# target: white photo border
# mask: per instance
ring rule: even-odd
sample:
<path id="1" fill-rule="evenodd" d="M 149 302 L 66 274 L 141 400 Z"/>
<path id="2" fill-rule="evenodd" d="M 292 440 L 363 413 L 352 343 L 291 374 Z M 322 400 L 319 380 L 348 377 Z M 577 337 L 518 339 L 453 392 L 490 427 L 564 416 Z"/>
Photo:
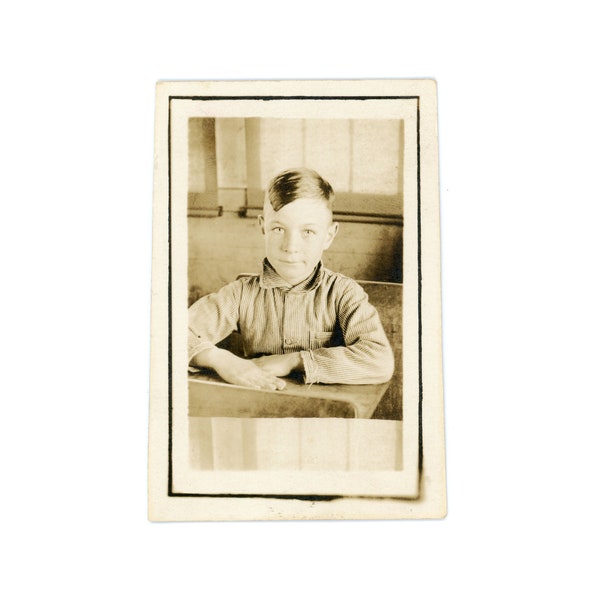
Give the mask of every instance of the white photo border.
<path id="1" fill-rule="evenodd" d="M 428 80 L 387 80 L 383 81 L 219 82 L 164 82 L 157 85 L 153 283 L 149 502 L 150 520 L 185 520 L 355 518 L 431 518 L 444 516 L 446 504 L 441 373 L 441 335 L 439 287 L 439 213 L 437 159 L 437 117 L 435 82 Z M 173 153 L 172 124 L 174 103 L 189 102 L 231 102 L 303 102 L 359 101 L 363 108 L 371 101 L 416 101 L 416 240 L 405 240 L 403 258 L 406 264 L 406 247 L 416 247 L 417 374 L 418 400 L 416 419 L 418 438 L 414 486 L 403 487 L 405 493 L 393 494 L 394 484 L 373 478 L 373 474 L 361 473 L 374 492 L 361 494 L 361 489 L 341 485 L 346 493 L 299 493 L 302 487 L 291 486 L 292 493 L 277 493 L 277 485 L 267 493 L 248 492 L 238 493 L 230 487 L 220 494 L 214 486 L 206 494 L 174 491 L 174 455 L 173 434 L 176 387 L 174 351 L 173 254 L 178 250 L 172 232 L 186 226 L 173 209 Z M 201 115 L 214 116 L 213 112 L 202 110 Z M 233 472 L 230 477 L 236 478 L 243 474 Z M 177 157 L 181 159 L 181 149 L 177 149 Z M 162 303 L 166 284 L 166 301 Z M 168 399 L 165 414 L 165 392 Z M 264 478 L 261 490 L 269 480 Z M 165 422 L 168 433 L 165 440 Z"/>

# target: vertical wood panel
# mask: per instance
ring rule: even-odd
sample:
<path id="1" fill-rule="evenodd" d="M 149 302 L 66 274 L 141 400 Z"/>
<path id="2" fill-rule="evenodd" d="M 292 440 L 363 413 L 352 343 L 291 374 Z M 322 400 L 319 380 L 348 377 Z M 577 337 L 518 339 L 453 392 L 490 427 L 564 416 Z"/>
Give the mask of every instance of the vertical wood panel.
<path id="1" fill-rule="evenodd" d="M 302 419 L 300 423 L 300 457 L 302 470 L 348 470 L 348 423 L 355 419 Z"/>
<path id="2" fill-rule="evenodd" d="M 360 193 L 389 194 L 394 195 L 398 194 L 398 158 L 400 149 L 398 120 L 354 120 L 352 151 L 353 192 Z"/>
<path id="3" fill-rule="evenodd" d="M 205 191 L 206 187 L 204 172 L 204 143 L 202 123 L 202 119 L 198 118 L 190 118 L 188 122 L 188 146 L 189 150 L 188 165 L 188 192 L 201 192 Z"/>
<path id="4" fill-rule="evenodd" d="M 400 199 L 400 211 L 403 215 L 404 183 L 404 167 L 405 145 L 405 124 L 404 120 L 400 120 L 399 125 L 399 137 L 398 160 L 398 195 Z"/>
<path id="5" fill-rule="evenodd" d="M 215 118 L 189 118 L 188 123 L 188 207 L 191 213 L 207 211 L 215 212 L 212 216 L 218 213 L 218 194 L 215 128 Z"/>
<path id="6" fill-rule="evenodd" d="M 256 419 L 256 446 L 257 468 L 261 470 L 298 470 L 300 466 L 300 421 L 296 419 L 287 419 Z"/>
<path id="7" fill-rule="evenodd" d="M 261 124 L 262 120 L 258 118 L 247 118 L 245 121 L 245 144 L 246 166 L 247 179 L 246 181 L 248 190 L 259 190 L 262 188 L 261 157 L 260 149 L 261 141 Z"/>
<path id="8" fill-rule="evenodd" d="M 313 169 L 330 182 L 336 192 L 346 192 L 350 190 L 350 120 L 310 119 L 306 121 L 306 155 L 305 166 Z"/>
<path id="9" fill-rule="evenodd" d="M 397 449 L 397 432 L 398 426 L 396 421 L 357 420 L 348 420 L 350 442 L 349 465 L 349 470 L 394 470 L 398 462 L 396 453 Z"/>
<path id="10" fill-rule="evenodd" d="M 190 459 L 190 464 L 193 469 L 210 470 L 214 468 L 213 460 L 212 437 L 212 427 L 210 418 L 196 417 L 189 417 L 189 437 Z"/>
<path id="11" fill-rule="evenodd" d="M 246 187 L 246 150 L 245 127 L 243 118 L 217 118 L 215 125 L 216 151 L 217 177 L 219 188 L 235 188 L 242 189 Z"/>
<path id="12" fill-rule="evenodd" d="M 242 423 L 242 419 L 230 418 L 211 417 L 212 427 L 213 455 L 214 470 L 243 470 L 245 462 L 244 457 L 244 449 Z"/>
<path id="13" fill-rule="evenodd" d="M 299 119 L 262 119 L 260 133 L 260 144 L 259 148 L 261 165 L 261 186 L 264 191 L 267 187 L 271 179 L 280 172 L 286 169 L 302 166 L 303 162 L 303 121 Z"/>
<path id="14" fill-rule="evenodd" d="M 216 155 L 215 132 L 215 119 L 209 118 L 190 118 L 188 124 L 189 146 L 189 153 L 188 192 L 208 192 L 217 190 Z"/>
<path id="15" fill-rule="evenodd" d="M 245 470 L 257 470 L 257 446 L 256 442 L 257 438 L 257 419 L 241 419 L 242 427 L 242 433 L 243 455 L 244 461 L 243 466 Z"/>
<path id="16" fill-rule="evenodd" d="M 403 451 L 403 422 L 396 422 L 396 460 L 395 469 L 399 471 L 403 469 L 404 462 Z"/>

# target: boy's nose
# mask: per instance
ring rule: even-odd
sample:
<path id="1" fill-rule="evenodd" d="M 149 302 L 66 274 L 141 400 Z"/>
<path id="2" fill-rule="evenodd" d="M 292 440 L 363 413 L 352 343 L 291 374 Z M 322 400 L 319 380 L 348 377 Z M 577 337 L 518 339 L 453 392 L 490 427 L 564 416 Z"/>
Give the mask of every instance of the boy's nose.
<path id="1" fill-rule="evenodd" d="M 287 232 L 284 238 L 284 250 L 289 253 L 292 253 L 298 250 L 299 246 L 299 235 L 293 232 Z"/>

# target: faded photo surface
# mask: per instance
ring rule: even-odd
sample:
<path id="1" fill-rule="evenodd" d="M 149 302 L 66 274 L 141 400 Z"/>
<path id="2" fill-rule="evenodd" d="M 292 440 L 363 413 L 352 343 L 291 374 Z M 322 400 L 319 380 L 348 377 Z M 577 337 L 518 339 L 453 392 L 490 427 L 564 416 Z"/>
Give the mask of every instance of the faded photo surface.
<path id="1" fill-rule="evenodd" d="M 440 517 L 445 513 L 439 312 L 439 263 L 435 89 L 433 82 L 279 82 L 161 83 L 157 88 L 153 298 L 153 340 L 150 436 L 150 519 L 181 520 Z"/>

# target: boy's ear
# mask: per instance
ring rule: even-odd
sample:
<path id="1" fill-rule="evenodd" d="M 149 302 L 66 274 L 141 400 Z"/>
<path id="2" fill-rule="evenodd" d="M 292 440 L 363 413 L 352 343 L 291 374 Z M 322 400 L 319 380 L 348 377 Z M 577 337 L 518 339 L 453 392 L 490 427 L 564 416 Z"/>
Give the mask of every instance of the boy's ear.
<path id="1" fill-rule="evenodd" d="M 328 234 L 325 245 L 324 249 L 326 249 L 330 246 L 338 232 L 339 228 L 339 223 L 337 222 L 332 222 L 332 223 L 328 228 Z"/>
<path id="2" fill-rule="evenodd" d="M 261 231 L 263 235 L 265 234 L 264 223 L 264 218 L 262 214 L 259 214 L 258 216 L 258 220 Z"/>

